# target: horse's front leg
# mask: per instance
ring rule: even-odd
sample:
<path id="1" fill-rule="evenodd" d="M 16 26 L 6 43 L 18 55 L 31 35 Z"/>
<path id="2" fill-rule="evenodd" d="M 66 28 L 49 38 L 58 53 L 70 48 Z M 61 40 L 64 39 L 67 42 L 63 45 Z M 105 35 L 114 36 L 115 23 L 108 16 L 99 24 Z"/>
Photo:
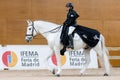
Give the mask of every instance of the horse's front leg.
<path id="1" fill-rule="evenodd" d="M 61 70 L 62 72 L 61 66 L 61 62 L 60 53 L 60 49 L 56 48 L 54 48 L 55 53 L 57 62 L 57 68 L 58 70 L 56 74 L 55 74 L 58 78 L 60 75 Z"/>
<path id="2" fill-rule="evenodd" d="M 53 73 L 54 75 L 55 73 L 55 69 L 51 66 L 49 65 L 48 60 L 50 59 L 54 52 L 51 48 L 50 51 L 50 52 L 48 56 L 47 55 L 44 61 L 49 71 Z"/>

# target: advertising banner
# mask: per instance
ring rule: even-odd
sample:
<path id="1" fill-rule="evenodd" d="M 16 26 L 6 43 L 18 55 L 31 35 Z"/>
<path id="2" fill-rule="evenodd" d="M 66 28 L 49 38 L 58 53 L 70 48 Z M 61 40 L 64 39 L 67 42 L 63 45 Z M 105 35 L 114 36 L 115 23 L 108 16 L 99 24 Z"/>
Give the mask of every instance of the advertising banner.
<path id="1" fill-rule="evenodd" d="M 46 67 L 44 60 L 45 62 L 46 57 L 50 54 L 50 48 L 46 45 L 8 45 L 4 47 L 0 47 L 0 70 L 4 70 L 2 69 L 7 68 L 10 70 L 22 70 L 39 69 L 47 69 L 47 65 Z M 85 54 L 84 54 L 82 49 L 75 51 L 69 51 L 65 52 L 65 55 L 64 56 L 60 56 L 61 60 L 62 68 L 65 69 L 78 69 L 83 68 L 86 62 L 86 59 Z M 90 64 L 88 68 L 98 68 L 98 65 L 96 53 L 92 50 L 91 50 L 90 54 L 91 60 Z M 56 67 L 57 66 L 56 57 L 55 55 L 51 55 L 53 56 L 47 61 L 49 61 L 49 65 L 53 67 Z"/>

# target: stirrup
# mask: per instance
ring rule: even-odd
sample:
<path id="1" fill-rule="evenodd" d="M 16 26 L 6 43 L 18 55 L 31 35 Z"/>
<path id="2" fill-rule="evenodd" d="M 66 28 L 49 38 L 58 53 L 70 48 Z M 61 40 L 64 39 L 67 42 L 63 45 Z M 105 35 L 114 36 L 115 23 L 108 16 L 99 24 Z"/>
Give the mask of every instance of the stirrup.
<path id="1" fill-rule="evenodd" d="M 68 48 L 74 49 L 74 46 L 70 45 L 68 45 Z"/>

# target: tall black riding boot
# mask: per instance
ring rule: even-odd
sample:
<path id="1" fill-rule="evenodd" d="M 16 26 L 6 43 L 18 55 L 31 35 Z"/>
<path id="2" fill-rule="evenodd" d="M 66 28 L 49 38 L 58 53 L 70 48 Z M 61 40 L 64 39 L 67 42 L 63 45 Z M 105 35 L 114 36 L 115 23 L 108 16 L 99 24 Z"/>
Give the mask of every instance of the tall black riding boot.
<path id="1" fill-rule="evenodd" d="M 64 46 L 63 49 L 60 50 L 60 54 L 63 55 L 64 55 L 64 54 L 66 50 L 66 46 Z"/>
<path id="2" fill-rule="evenodd" d="M 69 36 L 68 34 L 69 38 L 69 44 L 68 48 L 74 49 L 73 38 L 71 33 Z"/>

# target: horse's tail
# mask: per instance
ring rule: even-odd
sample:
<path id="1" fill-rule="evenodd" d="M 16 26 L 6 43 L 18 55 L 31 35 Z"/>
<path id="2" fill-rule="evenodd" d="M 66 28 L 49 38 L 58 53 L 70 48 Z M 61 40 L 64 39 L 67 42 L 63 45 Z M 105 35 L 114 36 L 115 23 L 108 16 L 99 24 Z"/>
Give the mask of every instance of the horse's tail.
<path id="1" fill-rule="evenodd" d="M 101 36 L 100 34 L 101 38 L 101 42 L 102 52 L 103 50 L 106 54 L 107 53 L 108 56 L 109 54 L 109 52 L 105 45 L 105 40 L 102 34 Z"/>
<path id="2" fill-rule="evenodd" d="M 102 34 L 100 35 L 101 39 L 101 46 L 103 54 L 102 52 L 103 57 L 102 55 L 104 62 L 105 68 L 108 75 L 110 72 L 110 64 L 108 56 L 109 56 L 109 52 L 105 45 L 105 40 Z"/>

